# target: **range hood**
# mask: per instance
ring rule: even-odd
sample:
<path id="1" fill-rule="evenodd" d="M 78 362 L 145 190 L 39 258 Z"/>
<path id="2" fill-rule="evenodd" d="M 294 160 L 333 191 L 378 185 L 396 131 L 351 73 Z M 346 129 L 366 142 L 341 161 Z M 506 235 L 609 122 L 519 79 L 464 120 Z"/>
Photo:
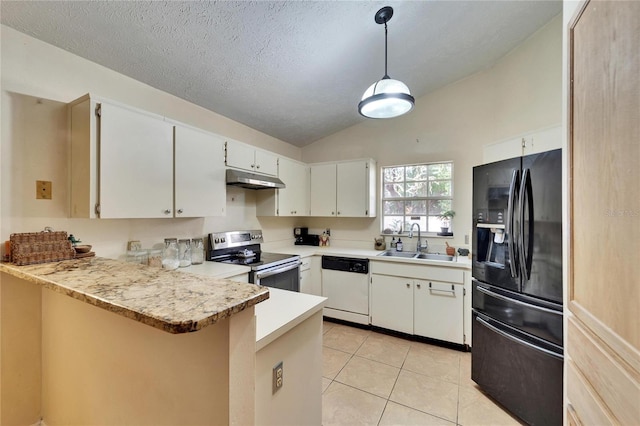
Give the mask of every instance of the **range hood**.
<path id="1" fill-rule="evenodd" d="M 276 177 L 246 172 L 234 169 L 226 169 L 226 181 L 227 185 L 238 186 L 244 188 L 257 190 L 262 189 L 276 189 L 285 188 L 285 184 L 281 180 Z"/>

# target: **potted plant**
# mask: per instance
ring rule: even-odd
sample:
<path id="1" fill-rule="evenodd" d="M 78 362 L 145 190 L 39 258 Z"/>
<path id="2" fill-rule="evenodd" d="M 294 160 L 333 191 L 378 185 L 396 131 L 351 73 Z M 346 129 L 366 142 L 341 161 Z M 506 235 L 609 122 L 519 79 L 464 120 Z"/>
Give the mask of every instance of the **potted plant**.
<path id="1" fill-rule="evenodd" d="M 448 210 L 443 212 L 437 217 L 442 221 L 441 228 L 441 233 L 444 234 L 448 233 L 450 225 L 451 220 L 455 215 L 455 211 L 451 210 Z"/>

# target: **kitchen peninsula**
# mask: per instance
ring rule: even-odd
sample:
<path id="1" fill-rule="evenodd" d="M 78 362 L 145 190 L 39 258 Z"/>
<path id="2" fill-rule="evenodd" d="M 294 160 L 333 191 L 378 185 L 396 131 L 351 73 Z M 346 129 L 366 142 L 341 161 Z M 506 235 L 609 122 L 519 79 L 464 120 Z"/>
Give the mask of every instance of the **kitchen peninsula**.
<path id="1" fill-rule="evenodd" d="M 19 267 L 11 264 L 0 264 L 2 313 L 1 332 L 2 350 L 0 360 L 2 367 L 1 407 L 2 423 L 35 424 L 42 418 L 46 424 L 254 424 L 256 419 L 256 382 L 260 380 L 256 365 L 256 324 L 254 307 L 269 298 L 268 288 L 218 278 L 158 269 L 102 258 L 93 258 Z M 297 322 L 283 321 L 289 325 L 281 332 L 270 330 L 271 340 L 287 338 L 286 334 L 307 332 L 313 317 L 318 341 L 320 337 L 322 297 L 304 301 L 310 312 L 297 315 Z M 261 343 L 267 348 L 276 344 L 270 341 Z"/>

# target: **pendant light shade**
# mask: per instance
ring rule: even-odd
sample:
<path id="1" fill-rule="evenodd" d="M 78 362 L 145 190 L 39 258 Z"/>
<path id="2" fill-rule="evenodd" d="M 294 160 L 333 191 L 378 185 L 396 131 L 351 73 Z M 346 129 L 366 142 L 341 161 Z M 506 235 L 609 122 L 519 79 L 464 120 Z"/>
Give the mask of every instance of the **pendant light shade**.
<path id="1" fill-rule="evenodd" d="M 381 9 L 376 13 L 375 18 L 376 23 L 385 25 L 385 74 L 382 79 L 372 84 L 365 92 L 358 106 L 359 113 L 365 117 L 370 118 L 393 118 L 404 114 L 408 112 L 414 107 L 415 101 L 406 84 L 398 80 L 392 79 L 387 75 L 387 23 L 391 18 L 393 14 L 393 10 L 389 5 Z"/>

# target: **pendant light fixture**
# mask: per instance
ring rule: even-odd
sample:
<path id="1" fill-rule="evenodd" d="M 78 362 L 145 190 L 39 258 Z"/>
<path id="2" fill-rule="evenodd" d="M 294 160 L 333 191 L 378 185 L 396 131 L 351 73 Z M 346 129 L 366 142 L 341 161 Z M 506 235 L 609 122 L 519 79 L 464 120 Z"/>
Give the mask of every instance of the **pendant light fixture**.
<path id="1" fill-rule="evenodd" d="M 372 84 L 365 92 L 358 106 L 359 113 L 365 117 L 370 118 L 393 118 L 404 114 L 408 112 L 414 107 L 415 101 L 414 97 L 410 93 L 409 88 L 401 81 L 392 79 L 388 76 L 387 69 L 387 23 L 393 15 L 393 7 L 387 6 L 380 9 L 375 15 L 375 22 L 378 24 L 384 24 L 385 30 L 385 73 L 382 79 Z"/>

